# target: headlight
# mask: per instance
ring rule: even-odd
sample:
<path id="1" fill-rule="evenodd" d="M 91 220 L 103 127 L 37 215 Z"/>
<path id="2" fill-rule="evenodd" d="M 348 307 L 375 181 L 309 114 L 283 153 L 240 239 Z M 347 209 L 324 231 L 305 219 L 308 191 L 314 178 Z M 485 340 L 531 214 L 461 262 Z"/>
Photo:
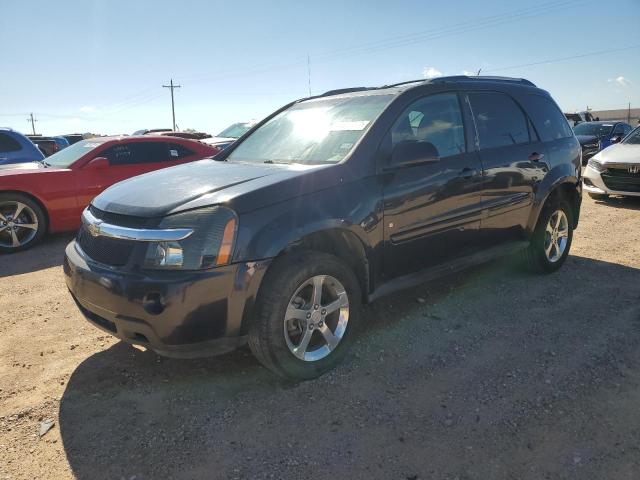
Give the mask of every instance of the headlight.
<path id="1" fill-rule="evenodd" d="M 595 170 L 599 172 L 603 172 L 608 168 L 601 163 L 599 161 L 592 158 L 592 159 L 589 160 L 587 165 Z"/>
<path id="2" fill-rule="evenodd" d="M 163 229 L 186 228 L 192 229 L 193 233 L 183 240 L 167 242 L 152 242 L 148 244 L 145 260 L 145 268 L 160 269 L 174 269 L 195 270 L 224 265 L 230 263 L 237 227 L 237 217 L 233 211 L 224 207 L 209 207 L 168 216 L 163 219 L 158 227 Z"/>

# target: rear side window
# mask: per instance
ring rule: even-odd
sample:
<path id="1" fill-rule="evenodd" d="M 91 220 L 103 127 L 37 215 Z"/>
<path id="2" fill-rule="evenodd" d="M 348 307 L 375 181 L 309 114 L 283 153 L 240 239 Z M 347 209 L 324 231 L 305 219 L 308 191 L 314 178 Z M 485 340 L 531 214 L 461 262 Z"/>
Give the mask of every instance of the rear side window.
<path id="1" fill-rule="evenodd" d="M 134 142 L 112 146 L 100 154 L 109 159 L 110 165 L 124 165 L 141 164 L 165 162 L 170 160 L 168 148 L 166 142 Z"/>
<path id="2" fill-rule="evenodd" d="M 169 155 L 171 160 L 178 160 L 190 156 L 194 154 L 194 152 L 188 148 L 180 144 L 173 143 L 168 144 L 169 151 Z"/>
<path id="3" fill-rule="evenodd" d="M 526 143 L 530 141 L 527 119 L 518 105 L 508 95 L 496 92 L 472 92 L 467 95 L 470 101 L 479 138 L 480 148 L 485 149 Z"/>
<path id="4" fill-rule="evenodd" d="M 570 127 L 564 115 L 552 100 L 541 95 L 531 94 L 524 98 L 524 106 L 531 117 L 541 137 L 542 141 L 550 141 L 573 136 L 573 132 Z"/>
<path id="5" fill-rule="evenodd" d="M 21 150 L 21 146 L 15 139 L 8 135 L 0 132 L 0 152 L 10 152 L 17 151 Z"/>
<path id="6" fill-rule="evenodd" d="M 435 146 L 441 158 L 464 153 L 465 145 L 463 122 L 457 94 L 444 93 L 432 95 L 419 99 L 409 106 L 399 117 L 391 131 L 392 147 L 402 141 L 411 141 L 430 142 Z"/>

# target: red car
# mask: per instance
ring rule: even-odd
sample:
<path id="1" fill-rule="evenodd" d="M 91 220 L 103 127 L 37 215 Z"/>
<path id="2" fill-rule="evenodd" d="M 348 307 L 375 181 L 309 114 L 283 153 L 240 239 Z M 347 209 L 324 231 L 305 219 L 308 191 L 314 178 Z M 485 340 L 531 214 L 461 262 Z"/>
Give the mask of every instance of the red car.
<path id="1" fill-rule="evenodd" d="M 97 137 L 78 142 L 58 152 L 39 163 L 13 164 L 1 167 L 0 172 L 0 252 L 6 253 L 27 249 L 36 243 L 48 232 L 58 232 L 74 230 L 80 226 L 82 212 L 94 197 L 110 186 L 125 179 L 151 171 L 212 156 L 218 153 L 220 149 L 192 140 L 172 137 L 147 136 L 143 137 Z"/>

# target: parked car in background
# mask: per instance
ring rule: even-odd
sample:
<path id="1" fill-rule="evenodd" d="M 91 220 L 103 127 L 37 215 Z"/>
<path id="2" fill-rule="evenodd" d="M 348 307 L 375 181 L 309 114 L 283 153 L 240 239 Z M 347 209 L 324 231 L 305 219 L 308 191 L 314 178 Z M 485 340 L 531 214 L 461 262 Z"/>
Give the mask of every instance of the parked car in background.
<path id="1" fill-rule="evenodd" d="M 588 160 L 599 151 L 613 144 L 621 141 L 623 137 L 631 131 L 632 127 L 628 124 L 624 122 L 593 121 L 578 124 L 573 129 L 576 136 L 581 144 L 583 155 L 583 165 L 586 165 Z"/>
<path id="2" fill-rule="evenodd" d="M 580 123 L 585 122 L 589 122 L 594 120 L 594 118 L 590 112 L 584 111 L 586 112 L 566 113 L 564 114 L 567 119 L 572 127 Z"/>
<path id="3" fill-rule="evenodd" d="M 72 145 L 80 141 L 84 140 L 84 138 L 83 134 L 68 134 L 66 135 L 62 135 L 62 137 L 63 137 L 68 141 L 69 145 Z"/>
<path id="4" fill-rule="evenodd" d="M 620 142 L 598 153 L 590 159 L 584 172 L 584 188 L 593 199 L 604 199 L 610 195 L 640 196 L 640 127 L 637 127 Z"/>
<path id="5" fill-rule="evenodd" d="M 26 136 L 16 131 L 9 128 L 0 128 L 0 165 L 15 164 L 26 162 L 35 162 L 44 160 L 44 155 L 40 149 Z"/>
<path id="6" fill-rule="evenodd" d="M 158 128 L 154 129 L 144 129 L 138 130 L 132 133 L 132 136 L 136 136 L 141 135 L 158 133 L 167 132 L 172 132 L 173 130 L 169 128 Z"/>
<path id="7" fill-rule="evenodd" d="M 204 139 L 204 142 L 222 149 L 225 149 L 252 128 L 256 122 L 252 121 L 247 122 L 241 122 L 235 123 L 228 127 L 217 135 L 213 137 Z"/>
<path id="8" fill-rule="evenodd" d="M 61 150 L 69 146 L 69 142 L 65 137 L 61 136 L 56 136 L 51 138 L 56 142 L 57 146 L 58 144 L 58 149 Z"/>
<path id="9" fill-rule="evenodd" d="M 160 132 L 155 134 L 165 136 L 170 136 L 182 138 L 187 138 L 197 140 L 201 140 L 212 137 L 211 135 L 203 132 L 185 132 L 187 131 L 180 132 L 176 132 L 171 131 L 167 132 Z"/>
<path id="10" fill-rule="evenodd" d="M 40 135 L 27 135 L 28 138 L 38 147 L 45 157 L 48 157 L 59 151 L 61 149 L 55 139 L 51 137 L 47 137 Z"/>
<path id="11" fill-rule="evenodd" d="M 0 167 L 0 252 L 12 252 L 28 248 L 36 243 L 48 232 L 59 232 L 77 229 L 80 224 L 81 212 L 95 196 L 112 184 L 146 172 L 212 156 L 218 153 L 218 149 L 192 140 L 169 137 L 98 137 L 79 142 L 54 154 L 41 163 L 20 163 L 18 168 Z"/>
<path id="12" fill-rule="evenodd" d="M 375 88 L 347 89 L 294 102 L 274 113 L 214 159 L 143 175 L 114 186 L 95 198 L 83 214 L 83 225 L 76 240 L 67 245 L 64 267 L 67 285 L 85 317 L 96 326 L 125 341 L 142 345 L 166 356 L 191 357 L 226 352 L 248 342 L 253 353 L 267 368 L 284 377 L 309 380 L 339 363 L 366 322 L 359 319 L 360 303 L 501 256 L 522 250 L 528 266 L 544 273 L 558 270 L 568 256 L 581 205 L 581 148 L 558 106 L 547 93 L 526 80 L 484 77 L 446 77 Z"/>

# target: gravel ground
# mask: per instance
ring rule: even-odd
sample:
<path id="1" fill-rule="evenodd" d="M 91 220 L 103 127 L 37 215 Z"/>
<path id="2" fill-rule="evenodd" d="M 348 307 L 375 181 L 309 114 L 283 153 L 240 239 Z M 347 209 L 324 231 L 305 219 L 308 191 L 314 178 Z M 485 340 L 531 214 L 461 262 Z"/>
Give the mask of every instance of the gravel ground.
<path id="1" fill-rule="evenodd" d="M 408 479 L 637 479 L 640 472 L 640 200 L 614 199 L 602 204 L 586 197 L 570 257 L 561 271 L 544 277 L 520 271 L 507 259 L 385 298 L 365 309 L 364 316 L 370 325 L 343 366 L 317 380 L 295 385 L 278 380 L 256 362 L 246 348 L 222 357 L 193 361 L 164 359 L 115 341 L 83 320 L 66 291 L 60 266 L 63 248 L 70 236 L 52 237 L 34 250 L 0 258 L 0 479 L 64 478 L 97 479 L 219 478 Z M 53 421 L 53 427 L 41 437 L 40 430 L 45 421 Z"/>

